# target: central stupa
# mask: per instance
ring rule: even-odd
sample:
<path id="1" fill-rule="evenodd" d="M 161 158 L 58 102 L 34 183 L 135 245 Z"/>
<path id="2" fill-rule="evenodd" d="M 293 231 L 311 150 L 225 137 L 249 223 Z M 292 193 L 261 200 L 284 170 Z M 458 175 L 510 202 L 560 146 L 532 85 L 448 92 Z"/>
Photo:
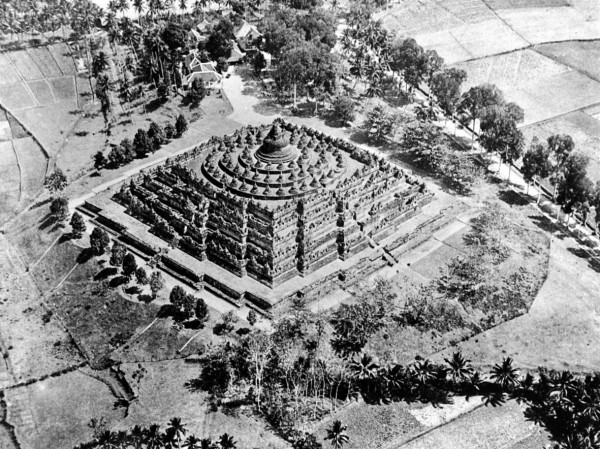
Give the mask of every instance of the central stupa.
<path id="1" fill-rule="evenodd" d="M 296 146 L 290 145 L 289 135 L 276 123 L 273 127 L 256 153 L 256 158 L 266 163 L 277 164 L 289 162 L 298 158 L 299 154 L 299 151 Z"/>

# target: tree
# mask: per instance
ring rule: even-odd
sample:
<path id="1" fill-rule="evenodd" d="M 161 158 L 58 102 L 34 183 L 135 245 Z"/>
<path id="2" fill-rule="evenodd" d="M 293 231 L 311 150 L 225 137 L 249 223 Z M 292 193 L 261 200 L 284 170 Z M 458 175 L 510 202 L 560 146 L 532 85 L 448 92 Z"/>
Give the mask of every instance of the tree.
<path id="1" fill-rule="evenodd" d="M 165 84 L 162 80 L 157 86 L 157 97 L 162 104 L 163 102 L 163 104 L 167 102 L 170 96 L 170 92 L 169 88 L 166 83 Z"/>
<path id="2" fill-rule="evenodd" d="M 196 302 L 195 308 L 194 312 L 195 312 L 196 319 L 202 323 L 203 323 L 208 320 L 209 316 L 209 312 L 208 307 L 206 303 L 202 298 L 198 298 Z"/>
<path id="3" fill-rule="evenodd" d="M 554 169 L 550 177 L 550 180 L 554 186 L 553 199 L 556 200 L 557 187 L 562 175 L 562 170 L 567 159 L 574 149 L 574 142 L 570 135 L 563 134 L 549 136 L 547 140 L 549 152 L 553 155 L 556 162 L 554 166 Z"/>
<path id="4" fill-rule="evenodd" d="M 513 365 L 513 361 L 509 356 L 503 359 L 502 364 L 495 364 L 492 370 L 491 374 L 491 378 L 498 384 L 506 391 L 510 391 L 517 385 L 519 376 L 518 371 Z"/>
<path id="5" fill-rule="evenodd" d="M 571 215 L 578 209 L 582 208 L 587 202 L 593 189 L 593 185 L 587 176 L 587 169 L 589 162 L 589 158 L 583 154 L 575 152 L 568 156 L 568 158 L 564 161 L 562 171 L 562 176 L 558 182 L 557 189 L 556 201 L 568 216 L 567 225 Z M 557 220 L 559 215 L 557 212 Z"/>
<path id="6" fill-rule="evenodd" d="M 350 97 L 342 95 L 337 95 L 334 99 L 332 105 L 333 110 L 332 113 L 333 117 L 339 122 L 345 125 L 351 122 L 355 119 L 355 103 Z"/>
<path id="7" fill-rule="evenodd" d="M 104 254 L 110 243 L 110 239 L 107 233 L 102 228 L 95 227 L 92 232 L 90 236 L 90 244 L 93 254 L 97 256 Z"/>
<path id="8" fill-rule="evenodd" d="M 171 139 L 175 137 L 176 131 L 174 125 L 170 123 L 169 123 L 164 127 L 165 136 L 167 139 Z"/>
<path id="9" fill-rule="evenodd" d="M 195 78 L 192 83 L 189 89 L 188 94 L 188 98 L 192 106 L 193 107 L 197 107 L 206 96 L 207 94 L 207 90 L 202 79 Z"/>
<path id="10" fill-rule="evenodd" d="M 473 373 L 473 369 L 470 364 L 471 361 L 464 358 L 460 352 L 454 352 L 451 359 L 444 359 L 447 364 L 448 364 L 449 368 L 448 372 L 453 383 L 457 384 L 461 382 L 467 381 Z"/>
<path id="11" fill-rule="evenodd" d="M 438 100 L 440 106 L 447 116 L 453 117 L 460 99 L 461 92 L 460 91 L 461 84 L 465 81 L 467 76 L 465 71 L 460 69 L 451 68 L 435 73 L 432 77 L 430 82 L 431 90 Z"/>
<path id="12" fill-rule="evenodd" d="M 183 115 L 184 114 L 180 114 L 177 118 L 176 120 L 175 127 L 178 138 L 179 137 L 186 131 L 187 131 L 188 127 L 187 121 Z"/>
<path id="13" fill-rule="evenodd" d="M 50 214 L 55 220 L 59 222 L 63 221 L 67 219 L 69 210 L 68 205 L 68 200 L 64 197 L 57 197 L 52 200 L 50 207 Z"/>
<path id="14" fill-rule="evenodd" d="M 226 73 L 229 67 L 228 60 L 223 56 L 222 56 L 218 58 L 216 66 L 216 70 L 221 74 Z"/>
<path id="15" fill-rule="evenodd" d="M 523 144 L 523 135 L 512 118 L 503 110 L 496 108 L 486 113 L 481 122 L 481 132 L 479 140 L 483 148 L 490 152 L 497 152 L 500 156 L 501 160 L 498 172 L 502 162 L 511 162 L 517 159 L 522 152 Z M 510 177 L 510 167 L 509 169 L 509 179 Z"/>
<path id="16" fill-rule="evenodd" d="M 146 131 L 142 129 L 138 129 L 134 137 L 133 144 L 133 148 L 138 157 L 143 157 L 152 151 L 153 148 L 151 139 Z"/>
<path id="17" fill-rule="evenodd" d="M 408 38 L 401 41 L 394 42 L 390 51 L 390 68 L 395 71 L 402 73 L 405 82 L 412 88 L 417 88 L 427 73 L 427 58 L 423 49 L 413 38 Z"/>
<path id="18" fill-rule="evenodd" d="M 125 277 L 129 280 L 133 277 L 137 268 L 137 263 L 135 258 L 132 253 L 127 253 L 124 257 L 122 263 L 122 272 Z"/>
<path id="19" fill-rule="evenodd" d="M 379 141 L 393 134 L 399 125 L 398 121 L 399 115 L 393 111 L 385 109 L 381 106 L 377 106 L 368 113 L 364 123 L 363 124 L 363 128 L 371 138 Z"/>
<path id="20" fill-rule="evenodd" d="M 549 160 L 549 150 L 535 137 L 534 137 L 527 152 L 523 155 L 521 171 L 524 179 L 527 183 L 527 193 L 529 193 L 529 187 L 531 183 L 535 184 L 536 178 L 538 182 L 538 195 L 537 202 L 539 203 L 541 192 L 540 180 L 547 178 L 550 174 L 552 167 L 552 165 Z"/>
<path id="21" fill-rule="evenodd" d="M 139 285 L 143 286 L 148 284 L 150 280 L 149 279 L 146 270 L 142 267 L 138 267 L 135 272 L 136 281 Z"/>
<path id="22" fill-rule="evenodd" d="M 247 316 L 247 320 L 250 325 L 253 326 L 256 324 L 257 320 L 257 316 L 256 312 L 252 309 L 250 309 Z"/>
<path id="23" fill-rule="evenodd" d="M 152 293 L 152 298 L 156 298 L 158 292 L 163 289 L 166 285 L 166 284 L 163 277 L 161 273 L 157 271 L 153 271 L 151 275 L 150 280 L 150 286 Z"/>
<path id="24" fill-rule="evenodd" d="M 111 250 L 110 264 L 115 267 L 121 267 L 123 263 L 123 260 L 126 254 L 126 248 L 122 244 L 117 241 L 114 241 Z"/>
<path id="25" fill-rule="evenodd" d="M 237 448 L 237 444 L 233 438 L 233 437 L 225 433 L 219 437 L 219 444 L 221 449 L 235 449 Z"/>
<path id="26" fill-rule="evenodd" d="M 169 297 L 169 302 L 176 308 L 179 313 L 184 305 L 187 297 L 187 293 L 181 286 L 177 285 L 172 288 Z"/>
<path id="27" fill-rule="evenodd" d="M 109 65 L 108 59 L 106 55 L 103 51 L 101 51 L 94 56 L 92 62 L 92 72 L 94 77 L 97 78 Z"/>
<path id="28" fill-rule="evenodd" d="M 106 158 L 102 152 L 103 151 L 99 151 L 93 156 L 94 162 L 94 169 L 98 171 L 105 167 L 107 162 Z"/>
<path id="29" fill-rule="evenodd" d="M 159 146 L 166 142 L 166 140 L 163 128 L 157 123 L 153 121 L 151 123 L 147 134 L 150 139 L 157 142 Z"/>
<path id="30" fill-rule="evenodd" d="M 167 435 L 172 435 L 174 439 L 177 444 L 177 448 L 181 448 L 181 443 L 187 433 L 187 429 L 183 423 L 182 424 L 181 418 L 176 417 L 171 419 L 168 426 L 166 430 Z"/>
<path id="31" fill-rule="evenodd" d="M 335 420 L 330 427 L 326 429 L 327 433 L 325 440 L 331 440 L 331 443 L 334 449 L 340 449 L 349 442 L 349 438 L 347 434 L 346 435 L 347 426 L 344 426 L 340 420 Z"/>
<path id="32" fill-rule="evenodd" d="M 86 225 L 82 215 L 77 212 L 74 212 L 71 218 L 70 224 L 72 229 L 72 236 L 77 239 L 81 238 L 86 229 Z"/>
<path id="33" fill-rule="evenodd" d="M 51 194 L 64 190 L 67 185 L 67 179 L 66 177 L 60 168 L 56 168 L 54 172 L 46 177 L 44 182 L 44 186 L 49 190 Z"/>
<path id="34" fill-rule="evenodd" d="M 476 131 L 476 120 L 481 118 L 486 109 L 492 106 L 504 104 L 505 102 L 502 92 L 494 85 L 488 84 L 482 84 L 484 85 L 474 86 L 461 96 L 460 105 L 462 109 L 468 112 L 472 120 L 472 140 L 471 149 L 473 146 L 474 138 Z"/>
<path id="35" fill-rule="evenodd" d="M 254 72 L 257 76 L 261 74 L 263 69 L 267 68 L 267 62 L 263 54 L 263 52 L 259 51 L 258 51 L 252 60 L 252 65 Z"/>
<path id="36" fill-rule="evenodd" d="M 205 47 L 213 60 L 217 60 L 221 57 L 228 58 L 231 56 L 231 52 L 233 48 L 232 40 L 234 39 L 233 30 L 233 24 L 227 18 L 223 18 L 214 28 L 207 40 Z"/>

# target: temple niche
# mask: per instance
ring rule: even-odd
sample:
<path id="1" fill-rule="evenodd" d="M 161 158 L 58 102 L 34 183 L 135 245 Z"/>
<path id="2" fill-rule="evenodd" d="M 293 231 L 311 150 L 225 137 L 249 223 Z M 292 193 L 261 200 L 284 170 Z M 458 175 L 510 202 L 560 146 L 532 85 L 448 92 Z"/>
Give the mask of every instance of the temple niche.
<path id="1" fill-rule="evenodd" d="M 276 287 L 297 276 L 307 276 L 337 259 L 347 260 L 367 247 L 370 239 L 377 241 L 388 235 L 398 224 L 414 215 L 432 196 L 421 182 L 405 171 L 383 159 L 342 140 L 302 126 L 298 126 L 278 119 L 271 125 L 241 128 L 229 137 L 211 139 L 194 150 L 170 160 L 167 164 L 124 185 L 115 198 L 127 207 L 130 214 L 150 224 L 153 232 L 198 259 L 211 261 L 242 278 L 250 277 L 270 287 Z"/>

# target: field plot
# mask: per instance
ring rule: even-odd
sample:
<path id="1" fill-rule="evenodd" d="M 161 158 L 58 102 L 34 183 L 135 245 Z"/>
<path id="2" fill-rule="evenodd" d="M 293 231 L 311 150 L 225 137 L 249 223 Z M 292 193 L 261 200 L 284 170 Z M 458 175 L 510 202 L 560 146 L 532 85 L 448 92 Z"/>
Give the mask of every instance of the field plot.
<path id="1" fill-rule="evenodd" d="M 55 96 L 57 101 L 68 100 L 72 100 L 76 99 L 76 91 L 73 77 L 71 76 L 49 79 L 51 85 Z"/>
<path id="2" fill-rule="evenodd" d="M 72 53 L 70 49 L 67 44 L 59 43 L 46 47 L 47 49 L 52 55 L 55 61 L 59 67 L 63 75 L 76 75 L 76 69 L 72 57 Z"/>
<path id="3" fill-rule="evenodd" d="M 489 7 L 495 10 L 501 9 L 522 8 L 530 8 L 551 7 L 570 6 L 571 2 L 568 0 L 485 0 L 485 1 Z"/>
<path id="4" fill-rule="evenodd" d="M 32 92 L 35 98 L 40 105 L 50 104 L 56 102 L 49 83 L 45 80 L 38 80 L 36 81 L 32 81 L 28 83 L 28 87 Z"/>
<path id="5" fill-rule="evenodd" d="M 122 419 L 123 412 L 113 407 L 115 398 L 105 384 L 79 371 L 74 371 L 58 377 L 51 378 L 29 386 L 7 391 L 6 398 L 8 405 L 8 421 L 17 426 L 17 437 L 23 449 L 49 448 L 60 449 L 70 448 L 91 439 L 91 430 L 88 425 L 91 418 L 103 416 L 110 425 Z M 77 391 L 77 395 L 72 395 L 73 391 Z"/>
<path id="6" fill-rule="evenodd" d="M 538 80 L 572 71 L 572 69 L 562 64 L 531 50 L 524 50 L 460 63 L 455 66 L 466 71 L 468 76 L 463 88 L 465 91 L 471 87 L 485 83 L 496 84 L 500 89 L 504 90 L 517 87 L 525 83 L 530 83 Z"/>
<path id="7" fill-rule="evenodd" d="M 572 137 L 576 146 L 576 150 L 585 153 L 590 159 L 590 164 L 588 170 L 588 174 L 593 181 L 600 181 L 600 121 L 594 118 L 583 111 L 576 112 L 531 126 L 525 127 L 522 130 L 528 143 L 535 136 L 545 141 L 550 135 L 561 133 L 566 133 Z"/>
<path id="8" fill-rule="evenodd" d="M 147 425 L 158 423 L 164 428 L 169 417 L 176 416 L 181 417 L 189 431 L 199 438 L 210 438 L 215 439 L 226 432 L 235 437 L 238 448 L 282 449 L 289 447 L 288 443 L 277 437 L 261 419 L 254 416 L 249 410 L 239 409 L 231 409 L 230 413 L 220 410 L 215 412 L 210 410 L 207 392 L 191 392 L 185 387 L 186 382 L 198 377 L 201 365 L 185 363 L 182 359 L 152 363 L 141 364 L 147 371 L 139 385 L 139 401 L 134 402 L 129 409 L 129 416 L 119 423 L 119 429 L 136 424 Z M 130 383 L 136 386 L 137 382 L 132 377 L 133 372 L 139 368 L 137 363 L 121 365 Z"/>
<path id="9" fill-rule="evenodd" d="M 46 172 L 48 162 L 45 157 L 39 145 L 34 141 L 32 137 L 13 140 L 15 150 L 19 157 L 20 164 L 23 169 L 21 175 L 21 182 L 23 193 L 31 197 L 35 196 L 43 187 L 43 183 Z"/>
<path id="10" fill-rule="evenodd" d="M 31 108 L 37 106 L 38 104 L 27 87 L 22 83 L 17 83 L 19 84 L 5 85 L 0 86 L 0 103 L 13 111 L 26 108 Z"/>
<path id="11" fill-rule="evenodd" d="M 600 42 L 596 41 L 584 42 L 576 41 L 574 42 L 566 42 L 540 45 L 535 47 L 536 51 L 552 59 L 584 73 L 594 79 L 600 82 L 600 65 L 598 62 L 600 59 Z"/>
<path id="12" fill-rule="evenodd" d="M 6 53 L 0 53 L 0 85 L 4 85 L 18 83 L 21 79 L 21 77 L 8 57 Z"/>
<path id="13" fill-rule="evenodd" d="M 572 112 L 600 102 L 600 84 L 587 76 L 559 62 L 531 50 L 526 50 L 460 63 L 455 66 L 465 70 L 468 75 L 464 88 L 465 90 L 475 85 L 486 83 L 496 84 L 504 93 L 507 100 L 517 102 L 525 111 L 525 125 L 549 119 L 555 116 Z"/>
<path id="14" fill-rule="evenodd" d="M 10 59 L 13 63 L 23 78 L 28 81 L 44 78 L 43 74 L 37 65 L 28 53 L 24 50 L 19 50 L 8 53 Z"/>
<path id="15" fill-rule="evenodd" d="M 20 189 L 20 179 L 19 170 L 15 153 L 11 141 L 2 141 L 0 144 L 0 193 L 6 194 L 13 193 L 19 194 Z"/>
<path id="16" fill-rule="evenodd" d="M 53 56 L 46 47 L 27 48 L 27 52 L 46 78 L 61 76 L 62 73 Z"/>
<path id="17" fill-rule="evenodd" d="M 498 15 L 504 20 L 521 36 L 533 45 L 550 42 L 584 39 L 600 39 L 600 24 L 597 20 L 589 21 L 587 17 L 579 11 L 572 7 L 557 7 L 555 8 L 538 8 L 498 10 Z"/>

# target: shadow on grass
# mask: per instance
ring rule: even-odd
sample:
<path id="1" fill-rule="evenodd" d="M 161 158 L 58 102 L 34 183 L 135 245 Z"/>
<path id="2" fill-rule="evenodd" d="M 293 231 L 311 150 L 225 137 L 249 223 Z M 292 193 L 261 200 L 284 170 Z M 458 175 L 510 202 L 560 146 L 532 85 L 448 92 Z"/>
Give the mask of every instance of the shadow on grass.
<path id="1" fill-rule="evenodd" d="M 143 303 L 148 304 L 152 302 L 155 298 L 151 295 L 147 294 L 139 294 L 138 296 L 138 300 Z"/>
<path id="2" fill-rule="evenodd" d="M 136 285 L 128 287 L 123 291 L 127 294 L 130 295 L 139 294 L 141 291 L 141 289 Z"/>
<path id="3" fill-rule="evenodd" d="M 600 273 L 600 260 L 592 256 L 589 252 L 582 248 L 575 247 L 567 248 L 569 252 L 573 254 L 578 257 L 587 261 L 590 268 L 599 273 Z"/>
<path id="4" fill-rule="evenodd" d="M 525 206 L 531 203 L 532 198 L 525 197 L 525 195 L 514 191 L 509 189 L 507 190 L 503 190 L 498 193 L 499 199 L 503 201 L 510 206 Z"/>
<path id="5" fill-rule="evenodd" d="M 54 225 L 56 223 L 56 219 L 49 213 L 43 217 L 40 221 L 40 225 L 39 225 L 38 229 L 43 231 Z"/>
<path id="6" fill-rule="evenodd" d="M 103 269 L 94 277 L 94 281 L 104 280 L 108 278 L 117 274 L 118 270 L 117 268 L 113 267 L 107 267 Z"/>
<path id="7" fill-rule="evenodd" d="M 93 256 L 93 253 L 91 248 L 86 248 L 81 251 L 76 260 L 77 264 L 84 264 L 91 260 Z"/>
<path id="8" fill-rule="evenodd" d="M 125 276 L 121 275 L 115 277 L 110 280 L 109 284 L 111 288 L 115 288 L 128 283 L 129 279 Z"/>

